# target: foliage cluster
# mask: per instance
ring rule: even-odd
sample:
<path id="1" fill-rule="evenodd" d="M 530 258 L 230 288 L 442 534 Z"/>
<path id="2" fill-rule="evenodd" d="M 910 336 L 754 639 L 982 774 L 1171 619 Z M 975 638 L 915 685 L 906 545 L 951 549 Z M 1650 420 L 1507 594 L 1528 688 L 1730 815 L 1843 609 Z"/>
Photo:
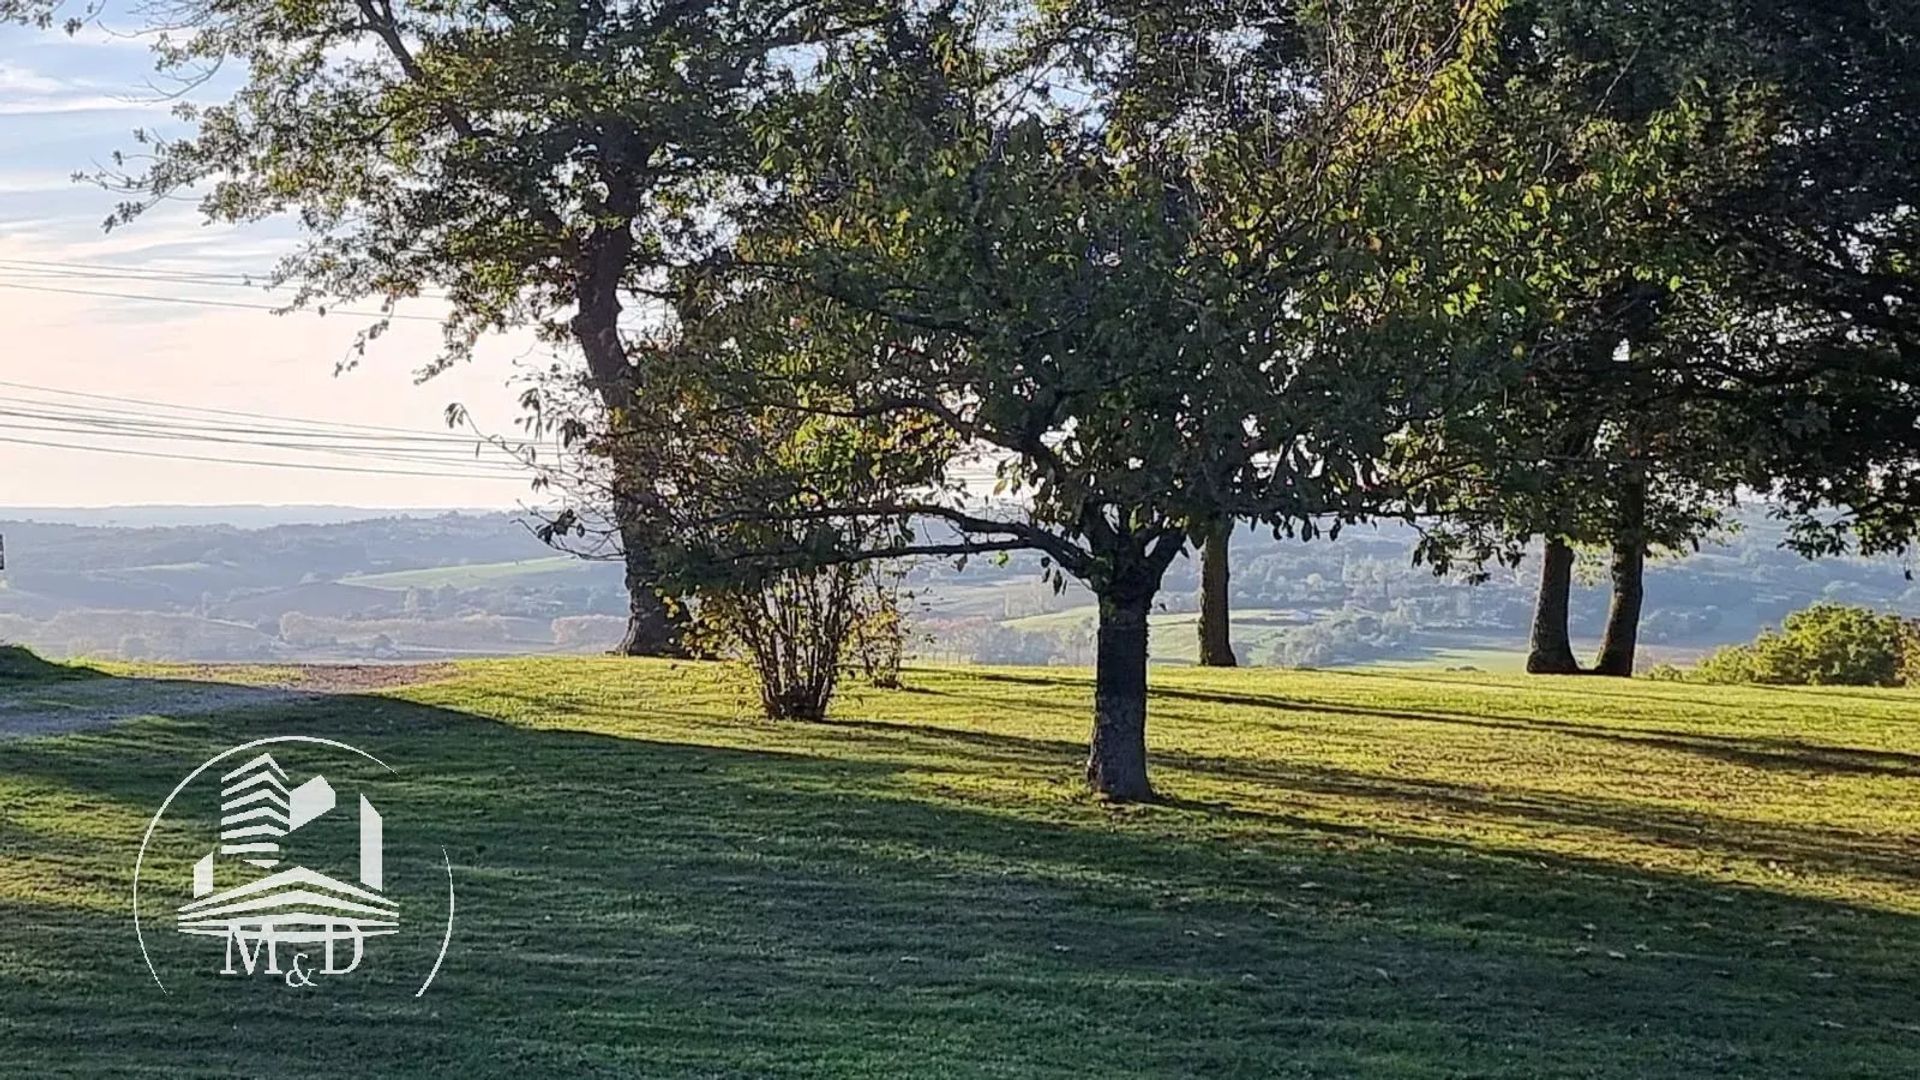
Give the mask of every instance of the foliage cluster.
<path id="1" fill-rule="evenodd" d="M 1708 683 L 1789 685 L 1920 686 L 1920 621 L 1859 606 L 1819 603 L 1785 617 L 1779 630 L 1762 632 L 1752 643 L 1725 647 L 1710 654 L 1689 671 L 1669 668 L 1659 670 L 1661 677 L 1690 679 Z"/>

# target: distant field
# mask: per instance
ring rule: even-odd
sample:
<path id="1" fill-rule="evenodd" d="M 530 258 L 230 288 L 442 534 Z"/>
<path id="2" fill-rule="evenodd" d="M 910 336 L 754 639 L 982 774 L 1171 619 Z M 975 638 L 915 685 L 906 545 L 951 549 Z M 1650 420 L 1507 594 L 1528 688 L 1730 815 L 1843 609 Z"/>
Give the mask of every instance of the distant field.
<path id="1" fill-rule="evenodd" d="M 1437 631 L 1422 636 L 1407 647 L 1405 656 L 1362 661 L 1343 666 L 1419 669 L 1471 668 L 1492 673 L 1520 674 L 1525 670 L 1525 638 L 1517 633 L 1509 640 L 1493 640 L 1481 635 Z M 1232 611 L 1231 636 L 1242 664 L 1257 665 L 1270 655 L 1273 638 L 1289 629 L 1309 625 L 1317 613 L 1283 609 L 1242 608 Z M 1198 614 L 1162 612 L 1151 616 L 1153 661 L 1190 665 L 1198 660 Z M 1089 604 L 1051 613 L 1004 620 L 1006 628 L 1030 632 L 1056 633 L 1077 628 L 1091 630 L 1097 623 L 1097 608 Z M 1582 644 L 1588 654 L 1598 645 Z"/>
<path id="2" fill-rule="evenodd" d="M 1189 612 L 1160 612 L 1149 617 L 1152 628 L 1152 658 L 1156 661 L 1184 664 L 1194 663 L 1198 659 L 1197 614 Z M 1231 621 L 1233 642 L 1241 654 L 1249 657 L 1263 654 L 1269 637 L 1288 627 L 1303 625 L 1301 612 L 1248 608 L 1234 610 Z M 1007 620 L 1002 624 L 1011 629 L 1033 632 L 1057 633 L 1079 627 L 1091 630 L 1097 623 L 1097 607 L 1087 605 L 1056 612 Z"/>
<path id="3" fill-rule="evenodd" d="M 492 563 L 446 566 L 373 574 L 348 575 L 339 579 L 341 584 L 396 590 L 437 588 L 447 586 L 466 588 L 505 584 L 517 579 L 548 578 L 558 574 L 577 573 L 588 564 L 574 556 L 558 556 Z"/>
<path id="4" fill-rule="evenodd" d="M 1920 1074 L 1920 695 L 1379 671 L 1300 673 L 1156 668 L 1150 738 L 1164 806 L 1112 810 L 1085 797 L 1076 779 L 1092 688 L 1083 669 L 910 670 L 906 691 L 849 691 L 830 723 L 773 725 L 754 719 L 735 673 L 710 664 L 546 659 L 460 663 L 441 681 L 307 701 L 273 697 L 211 716 L 177 708 L 179 669 L 142 668 L 157 717 L 81 734 L 0 742 L 0 1074 L 29 1077 L 298 1075 L 319 1051 L 364 1076 L 848 1077 L 1207 1076 L 1419 1078 L 1899 1078 Z M 129 869 L 147 817 L 187 766 L 240 740 L 291 731 L 346 739 L 398 763 L 422 814 L 387 826 L 446 844 L 459 886 L 459 923 L 445 967 L 426 999 L 383 995 L 377 978 L 314 989 L 189 983 L 161 995 L 140 963 L 127 916 Z M 102 693 L 94 681 L 33 686 L 29 707 L 54 710 L 63 694 Z M 194 676 L 300 685 L 298 670 L 199 670 Z"/>
<path id="5" fill-rule="evenodd" d="M 1428 670 L 1433 669 L 1472 669 L 1489 673 L 1515 675 L 1524 673 L 1526 658 L 1525 648 L 1471 647 L 1432 647 L 1421 651 L 1419 655 L 1372 661 L 1362 666 L 1380 669 Z"/>

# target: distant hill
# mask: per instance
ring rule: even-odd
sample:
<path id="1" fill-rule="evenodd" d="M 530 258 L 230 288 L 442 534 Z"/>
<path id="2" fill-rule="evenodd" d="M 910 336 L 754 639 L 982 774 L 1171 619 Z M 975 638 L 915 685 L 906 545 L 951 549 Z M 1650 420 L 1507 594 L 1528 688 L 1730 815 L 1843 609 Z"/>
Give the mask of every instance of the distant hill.
<path id="1" fill-rule="evenodd" d="M 0 520 L 107 527 L 136 528 L 174 526 L 223 525 L 247 530 L 297 524 L 340 524 L 391 517 L 422 518 L 451 514 L 474 515 L 497 514 L 503 512 L 494 508 L 434 509 L 410 508 L 376 508 L 327 505 L 297 505 L 275 506 L 247 505 L 196 506 L 155 504 L 98 508 L 24 507 L 0 506 Z"/>
<path id="2" fill-rule="evenodd" d="M 9 567 L 0 577 L 0 641 L 28 645 L 48 656 L 96 655 L 146 659 L 324 661 L 604 650 L 618 641 L 627 604 L 618 563 L 575 559 L 543 546 L 513 513 L 369 510 L 339 507 L 134 507 L 10 512 L 0 521 Z M 1515 666 L 1531 611 L 1535 566 L 1497 569 L 1483 585 L 1469 585 L 1411 565 L 1412 530 L 1386 525 L 1348 530 L 1338 542 L 1278 540 L 1260 530 L 1244 529 L 1234 537 L 1232 586 L 1235 646 L 1244 663 L 1311 667 L 1390 664 L 1503 670 Z M 1643 638 L 1653 658 L 1683 658 L 1719 643 L 1742 640 L 1815 599 L 1839 600 L 1920 615 L 1920 591 L 1895 561 L 1843 558 L 1808 561 L 1779 548 L 1779 526 L 1753 513 L 1738 531 L 1686 558 L 1657 560 L 1650 569 Z M 1013 664 L 1087 663 L 1097 615 L 1089 593 L 1075 585 L 1058 594 L 1042 580 L 1036 555 L 1016 555 L 1003 562 L 926 560 L 907 574 L 919 652 L 928 658 Z M 1171 568 L 1154 622 L 1156 661 L 1191 662 L 1198 563 L 1189 556 Z M 1576 629 L 1598 633 L 1607 599 L 1604 588 L 1584 584 L 1573 598 Z"/>
<path id="3" fill-rule="evenodd" d="M 625 598 L 618 566 L 558 555 L 537 540 L 513 514 L 397 513 L 371 518 L 349 508 L 246 508 L 234 521 L 106 526 L 27 520 L 1 520 L 9 567 L 0 577 L 0 639 L 27 644 L 50 656 L 96 655 L 179 660 L 315 660 L 428 657 L 550 651 L 598 651 L 618 641 L 617 625 L 582 617 L 623 615 Z M 105 518 L 163 519 L 172 509 L 145 507 L 94 511 Z M 265 523 L 276 517 L 325 518 L 337 512 L 361 514 L 356 520 Z"/>

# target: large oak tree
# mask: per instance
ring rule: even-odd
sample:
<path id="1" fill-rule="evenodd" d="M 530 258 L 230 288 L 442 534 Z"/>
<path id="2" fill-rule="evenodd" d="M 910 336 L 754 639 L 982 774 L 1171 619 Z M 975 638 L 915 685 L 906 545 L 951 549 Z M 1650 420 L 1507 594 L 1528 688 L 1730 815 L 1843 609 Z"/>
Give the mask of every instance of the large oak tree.
<path id="1" fill-rule="evenodd" d="M 675 333 L 668 278 L 675 267 L 706 256 L 721 238 L 727 201 L 752 186 L 754 116 L 793 89 L 792 55 L 873 21 L 884 7 L 853 0 L 747 0 L 718 4 L 609 0 L 290 0 L 172 0 L 140 9 L 152 21 L 159 69 L 190 81 L 213 65 L 238 65 L 245 78 L 224 103 L 179 109 L 189 133 L 175 139 L 143 136 L 115 223 L 129 223 L 161 199 L 195 195 L 208 218 L 236 223 L 288 214 L 300 223 L 306 242 L 279 264 L 275 277 L 308 306 L 372 299 L 388 304 L 430 293 L 447 304 L 444 351 L 427 373 L 464 359 L 483 334 L 531 326 L 584 360 L 584 381 L 613 427 L 631 410 L 661 333 Z M 648 483 L 614 458 L 607 511 L 625 560 L 632 610 L 624 652 L 676 652 L 678 611 L 659 594 Z"/>

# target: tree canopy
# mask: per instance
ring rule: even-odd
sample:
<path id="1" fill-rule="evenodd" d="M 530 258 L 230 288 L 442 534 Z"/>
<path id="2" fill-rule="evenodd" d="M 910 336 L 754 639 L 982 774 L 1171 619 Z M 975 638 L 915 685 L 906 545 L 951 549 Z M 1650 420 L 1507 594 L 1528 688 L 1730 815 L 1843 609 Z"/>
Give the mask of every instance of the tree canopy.
<path id="1" fill-rule="evenodd" d="M 818 459 L 796 472 L 793 454 L 713 455 L 650 462 L 647 472 L 670 479 L 690 536 L 719 521 L 736 561 L 766 555 L 741 542 L 740 522 L 813 522 L 814 537 L 786 554 L 814 559 L 1039 549 L 1056 577 L 1079 577 L 1102 599 L 1091 783 L 1125 799 L 1147 795 L 1143 733 L 1147 612 L 1168 564 L 1222 513 L 1309 537 L 1395 506 L 1395 461 L 1409 427 L 1500 392 L 1525 365 L 1517 333 L 1559 272 L 1530 176 L 1473 166 L 1462 133 L 1478 130 L 1478 67 L 1497 6 L 1395 3 L 1361 15 L 1280 3 L 1265 11 L 1079 9 L 1040 18 L 1019 5 L 962 18 L 945 8 L 822 50 L 815 91 L 761 132 L 775 192 L 748 214 L 723 274 L 710 280 L 691 349 L 700 390 L 669 393 L 703 403 L 699 421 L 667 409 L 675 426 L 717 431 L 779 412 L 809 417 L 809 440 L 825 428 L 885 450 Z M 890 523 L 879 547 L 843 551 L 848 521 Z M 967 462 L 993 470 L 991 496 L 966 486 Z M 640 438 L 638 455 L 668 443 Z M 849 486 L 847 465 L 868 471 Z"/>

